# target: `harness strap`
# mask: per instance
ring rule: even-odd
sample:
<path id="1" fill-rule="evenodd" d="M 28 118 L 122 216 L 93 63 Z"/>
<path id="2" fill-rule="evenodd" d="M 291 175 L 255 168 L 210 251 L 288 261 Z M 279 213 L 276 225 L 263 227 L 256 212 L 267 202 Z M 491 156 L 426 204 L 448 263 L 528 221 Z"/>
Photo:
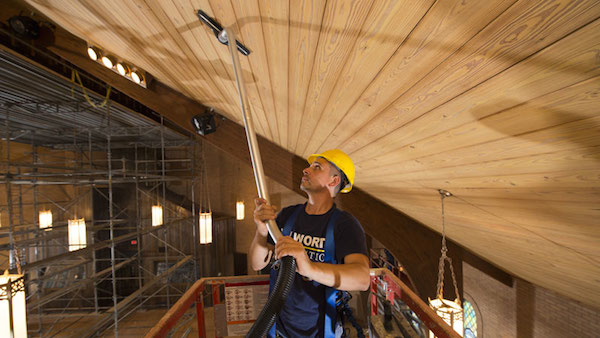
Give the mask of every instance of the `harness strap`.
<path id="1" fill-rule="evenodd" d="M 324 337 L 335 337 L 335 333 L 337 316 L 336 302 L 337 290 L 331 287 L 326 287 L 325 291 L 326 301 L 324 324 Z M 336 264 L 335 255 L 334 228 L 337 218 L 340 212 L 336 207 L 328 223 L 326 233 L 324 262 L 327 263 Z"/>

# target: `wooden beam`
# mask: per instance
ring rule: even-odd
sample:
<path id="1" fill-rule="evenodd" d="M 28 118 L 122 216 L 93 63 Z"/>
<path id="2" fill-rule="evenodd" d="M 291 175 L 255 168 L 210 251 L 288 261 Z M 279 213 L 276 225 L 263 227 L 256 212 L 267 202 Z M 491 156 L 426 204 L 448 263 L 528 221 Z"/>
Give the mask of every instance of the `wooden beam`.
<path id="1" fill-rule="evenodd" d="M 484 260 L 478 256 L 467 250 L 463 250 L 463 259 L 465 262 L 491 277 L 504 284 L 512 288 L 514 280 L 512 276 L 499 268 Z"/>
<path id="2" fill-rule="evenodd" d="M 358 188 L 354 188 L 350 194 L 340 196 L 337 200 L 339 206 L 350 211 L 361 223 L 367 233 L 375 238 L 388 248 L 400 261 L 409 273 L 421 298 L 425 300 L 435 295 L 441 238 L 439 234 Z M 37 47 L 49 51 L 113 87 L 151 109 L 184 130 L 194 133 L 191 121 L 192 116 L 207 109 L 204 105 L 193 100 L 157 81 L 152 81 L 146 90 L 86 57 L 86 42 L 71 34 L 60 27 L 56 27 L 53 36 L 36 42 Z M 299 194 L 305 195 L 299 188 L 302 171 L 307 165 L 304 159 L 259 136 L 258 140 L 266 176 Z M 198 137 L 230 155 L 246 163 L 251 163 L 243 127 L 229 120 L 220 121 L 216 133 L 202 137 Z M 462 294 L 462 248 L 449 241 L 449 253 L 452 257 L 460 291 Z M 450 296 L 454 293 L 449 272 L 445 277 L 445 290 Z M 27 58 L 32 59 L 46 67 L 53 68 L 43 63 L 43 58 L 36 57 L 35 53 L 28 53 Z M 17 4 L 15 14 L 24 9 L 31 13 L 36 11 L 24 4 Z M 11 15 L 8 10 L 0 15 L 0 20 L 4 21 Z"/>

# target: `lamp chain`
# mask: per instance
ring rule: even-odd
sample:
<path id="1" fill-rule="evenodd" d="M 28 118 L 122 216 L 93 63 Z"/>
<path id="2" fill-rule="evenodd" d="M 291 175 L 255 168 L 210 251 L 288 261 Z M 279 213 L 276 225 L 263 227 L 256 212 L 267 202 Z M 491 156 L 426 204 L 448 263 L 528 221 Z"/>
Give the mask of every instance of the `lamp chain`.
<path id="1" fill-rule="evenodd" d="M 457 285 L 456 278 L 453 267 L 451 258 L 447 256 L 448 249 L 446 244 L 445 223 L 445 216 L 444 201 L 445 197 L 451 197 L 452 195 L 450 192 L 440 189 L 437 191 L 439 191 L 441 198 L 442 231 L 442 239 L 441 254 L 439 262 L 438 270 L 437 289 L 436 293 L 437 293 L 438 298 L 443 299 L 444 272 L 445 268 L 445 262 L 448 262 L 450 269 L 451 273 L 456 296 L 456 298 L 460 304 L 461 303 Z"/>

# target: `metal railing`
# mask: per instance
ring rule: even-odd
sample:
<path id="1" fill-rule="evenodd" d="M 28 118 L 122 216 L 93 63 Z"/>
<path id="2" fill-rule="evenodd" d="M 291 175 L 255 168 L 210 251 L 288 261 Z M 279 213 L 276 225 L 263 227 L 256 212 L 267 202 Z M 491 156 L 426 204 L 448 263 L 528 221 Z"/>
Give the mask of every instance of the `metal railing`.
<path id="1" fill-rule="evenodd" d="M 412 322 L 422 324 L 424 327 L 414 327 L 414 332 L 419 332 L 416 336 L 422 336 L 426 334 L 426 330 L 430 330 L 438 337 L 449 337 L 456 338 L 461 337 L 419 297 L 410 288 L 388 269 L 378 268 L 370 270 L 371 277 L 370 310 L 370 316 L 383 315 L 381 303 L 386 300 L 393 304 L 401 303 L 406 305 L 417 318 L 412 318 Z M 171 335 L 173 330 L 180 329 L 178 323 L 192 306 L 196 307 L 196 318 L 198 326 L 198 337 L 206 337 L 206 322 L 204 316 L 205 296 L 212 295 L 211 305 L 221 304 L 221 294 L 220 287 L 230 283 L 255 282 L 268 282 L 268 275 L 259 275 L 257 276 L 245 276 L 225 277 L 203 278 L 195 282 L 192 286 L 145 336 L 146 338 L 155 337 L 166 337 Z"/>
<path id="2" fill-rule="evenodd" d="M 240 276 L 203 278 L 195 282 L 177 302 L 169 310 L 153 328 L 146 334 L 145 338 L 156 337 L 165 337 L 169 335 L 173 329 L 179 329 L 178 322 L 186 313 L 192 305 L 195 305 L 196 311 L 196 317 L 198 328 L 198 337 L 206 337 L 206 325 L 204 315 L 204 311 L 205 305 L 215 305 L 221 304 L 221 288 L 227 285 L 252 284 L 260 283 L 266 285 L 269 279 L 269 275 L 258 275 L 254 276 Z M 205 296 L 209 296 L 210 304 L 205 304 Z"/>

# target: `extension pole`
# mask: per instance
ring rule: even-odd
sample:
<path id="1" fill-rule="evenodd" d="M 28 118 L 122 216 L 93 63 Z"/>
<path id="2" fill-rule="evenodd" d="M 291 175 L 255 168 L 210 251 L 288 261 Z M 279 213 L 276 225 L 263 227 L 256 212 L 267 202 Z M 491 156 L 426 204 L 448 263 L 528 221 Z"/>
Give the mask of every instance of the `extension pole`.
<path id="1" fill-rule="evenodd" d="M 251 115 L 241 68 L 236 46 L 236 39 L 235 34 L 231 28 L 225 28 L 219 33 L 218 38 L 221 42 L 233 41 L 235 43 L 228 43 L 228 47 L 231 55 L 242 114 L 253 167 L 255 179 L 259 196 L 264 199 L 270 204 L 269 194 L 267 188 L 261 157 Z M 270 234 L 275 244 L 282 235 L 274 220 L 268 220 L 267 227 Z"/>

